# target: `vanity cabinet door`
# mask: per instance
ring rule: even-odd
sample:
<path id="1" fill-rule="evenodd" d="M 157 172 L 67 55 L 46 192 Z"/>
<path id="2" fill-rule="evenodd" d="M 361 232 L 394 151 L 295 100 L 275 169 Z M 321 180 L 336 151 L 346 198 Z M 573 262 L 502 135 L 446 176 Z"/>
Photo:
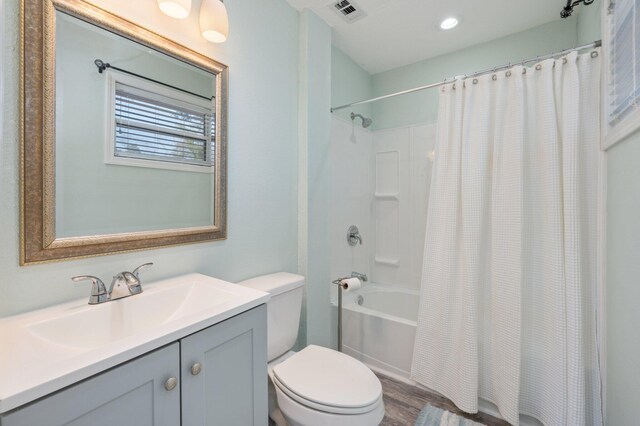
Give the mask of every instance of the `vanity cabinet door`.
<path id="1" fill-rule="evenodd" d="M 169 391 L 165 389 L 166 381 L 172 377 L 179 379 L 179 346 L 177 342 L 109 370 L 9 413 L 0 419 L 0 426 L 55 426 L 62 425 L 85 426 L 175 426 L 180 424 L 180 384 L 178 379 L 175 387 Z"/>
<path id="2" fill-rule="evenodd" d="M 266 306 L 262 305 L 181 340 L 182 408 L 182 426 L 236 426 L 267 425 L 268 420 L 267 397 L 267 353 Z"/>

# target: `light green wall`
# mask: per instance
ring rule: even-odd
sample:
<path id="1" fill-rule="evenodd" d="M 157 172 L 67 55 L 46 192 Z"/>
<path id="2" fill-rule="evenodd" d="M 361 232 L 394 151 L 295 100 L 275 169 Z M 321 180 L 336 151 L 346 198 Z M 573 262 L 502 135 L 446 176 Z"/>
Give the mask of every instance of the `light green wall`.
<path id="1" fill-rule="evenodd" d="M 557 51 L 575 46 L 577 41 L 576 27 L 578 20 L 575 16 L 569 19 L 556 21 L 519 33 L 399 68 L 373 75 L 373 95 L 378 96 L 428 84 L 446 79 L 445 78 L 485 69 L 495 66 Z M 374 129 L 392 128 L 409 125 L 435 122 L 437 118 L 438 91 L 432 89 L 375 102 L 373 106 Z"/>
<path id="2" fill-rule="evenodd" d="M 314 344 L 330 346 L 331 342 L 329 290 L 330 274 L 329 253 L 330 249 L 329 242 L 330 165 L 329 160 L 331 84 L 331 28 L 316 15 L 308 9 L 300 13 L 299 76 L 299 120 L 300 142 L 299 167 L 299 254 L 300 270 L 306 277 L 306 308 L 300 333 L 299 344 Z"/>
<path id="3" fill-rule="evenodd" d="M 606 292 L 606 425 L 613 426 L 639 424 L 637 408 L 640 394 L 640 311 L 638 304 L 640 297 L 640 182 L 640 130 L 607 150 L 607 265 Z M 578 31 L 581 44 L 600 38 L 600 4 L 593 4 L 580 13 Z"/>
<path id="4" fill-rule="evenodd" d="M 640 133 L 636 133 L 622 142 L 612 147 L 608 152 L 607 167 L 608 171 L 607 194 L 607 276 L 606 299 L 607 326 L 606 371 L 606 405 L 606 425 L 613 426 L 639 424 L 637 407 L 640 395 L 640 192 Z"/>
<path id="5" fill-rule="evenodd" d="M 209 97 L 214 93 L 214 75 L 153 51 L 148 48 L 59 12 L 56 27 L 56 95 L 58 99 L 56 115 L 56 234 L 61 237 L 67 237 L 203 226 L 213 224 L 213 174 L 205 173 L 105 164 L 105 152 L 108 104 L 107 89 L 107 73 L 99 73 L 92 61 L 98 58 L 123 69 Z"/>
<path id="6" fill-rule="evenodd" d="M 91 273 L 107 280 L 116 273 L 149 261 L 157 264 L 144 275 L 147 281 L 198 271 L 233 282 L 268 272 L 297 270 L 297 164 L 298 143 L 297 122 L 298 13 L 283 0 L 263 0 L 256 2 L 225 0 L 231 25 L 228 42 L 220 45 L 206 42 L 197 32 L 199 1 L 194 1 L 193 12 L 187 20 L 175 20 L 163 15 L 152 2 L 104 0 L 100 5 L 217 59 L 230 66 L 228 181 L 228 240 L 24 267 L 18 266 L 19 240 L 19 185 L 18 180 L 19 138 L 18 99 L 19 41 L 18 36 L 19 0 L 2 0 L 3 33 L 1 38 L 3 63 L 2 140 L 0 147 L 0 287 L 0 317 L 77 298 L 89 297 L 89 286 L 71 283 L 70 276 Z"/>
<path id="7" fill-rule="evenodd" d="M 336 47 L 332 45 L 331 54 L 331 106 L 337 106 L 346 104 L 361 100 L 368 99 L 373 96 L 373 83 L 372 76 L 356 63 L 351 58 Z M 350 118 L 350 112 L 359 113 L 367 117 L 371 117 L 372 111 L 372 104 L 363 105 L 336 111 L 336 114 L 346 119 Z"/>
<path id="8" fill-rule="evenodd" d="M 596 0 L 594 3 L 588 6 L 579 6 L 577 29 L 577 38 L 580 45 L 589 43 L 601 39 L 601 12 L 602 4 L 601 0 Z"/>
<path id="9" fill-rule="evenodd" d="M 606 297 L 606 347 L 604 352 L 606 356 L 606 425 L 613 426 L 638 424 L 637 404 L 640 393 L 640 311 L 637 304 L 640 299 L 640 223 L 639 218 L 640 208 L 640 132 L 636 132 L 612 147 L 607 152 L 607 260 Z M 581 8 L 578 18 L 578 43 L 583 44 L 602 38 L 601 29 L 601 1 L 597 0 L 593 5 Z"/>

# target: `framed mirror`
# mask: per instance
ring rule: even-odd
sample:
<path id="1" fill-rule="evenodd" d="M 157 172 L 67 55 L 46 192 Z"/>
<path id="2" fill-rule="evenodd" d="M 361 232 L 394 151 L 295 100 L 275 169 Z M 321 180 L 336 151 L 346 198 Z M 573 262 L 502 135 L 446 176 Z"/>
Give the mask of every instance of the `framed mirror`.
<path id="1" fill-rule="evenodd" d="M 226 182 L 228 67 L 148 30 L 81 0 L 22 0 L 21 139 L 21 265 L 221 239 L 226 238 Z"/>

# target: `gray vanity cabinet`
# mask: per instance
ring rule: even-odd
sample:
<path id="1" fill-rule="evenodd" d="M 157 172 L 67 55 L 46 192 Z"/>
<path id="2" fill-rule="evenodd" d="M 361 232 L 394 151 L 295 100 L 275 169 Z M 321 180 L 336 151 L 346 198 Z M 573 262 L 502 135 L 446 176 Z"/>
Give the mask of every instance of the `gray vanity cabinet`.
<path id="1" fill-rule="evenodd" d="M 225 321 L 223 327 L 215 326 L 196 333 L 181 340 L 182 408 L 182 426 L 233 426 L 266 425 L 268 421 L 267 394 L 267 353 L 266 306 L 262 305 L 248 312 Z"/>
<path id="2" fill-rule="evenodd" d="M 266 426 L 268 421 L 267 394 L 267 353 L 266 306 L 262 305 L 195 333 L 169 345 L 132 360 L 10 412 L 0 416 L 0 426 L 58 426 L 62 425 L 85 426 L 253 426 Z"/>
<path id="3" fill-rule="evenodd" d="M 165 382 L 171 377 L 179 378 L 179 343 L 169 345 L 76 384 L 3 416 L 0 421 L 1 426 L 51 426 L 55 425 L 96 426 L 132 425 L 141 426 L 175 426 L 180 424 L 180 392 L 179 385 L 169 392 L 165 388 Z"/>

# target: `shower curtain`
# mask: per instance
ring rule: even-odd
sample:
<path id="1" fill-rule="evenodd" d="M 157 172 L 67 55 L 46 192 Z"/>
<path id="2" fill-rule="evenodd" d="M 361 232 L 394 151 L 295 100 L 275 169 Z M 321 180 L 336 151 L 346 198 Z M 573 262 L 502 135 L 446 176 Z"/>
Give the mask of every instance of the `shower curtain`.
<path id="1" fill-rule="evenodd" d="M 429 200 L 420 305 L 411 378 L 447 396 L 463 411 L 477 412 L 479 398 L 492 402 L 507 421 L 517 426 L 520 413 L 534 417 L 547 426 L 601 425 L 600 379 L 596 341 L 596 276 L 597 183 L 600 124 L 600 58 L 598 49 L 581 55 L 574 52 L 563 58 L 546 60 L 530 68 L 519 67 L 443 86 L 440 97 L 436 154 Z"/>

